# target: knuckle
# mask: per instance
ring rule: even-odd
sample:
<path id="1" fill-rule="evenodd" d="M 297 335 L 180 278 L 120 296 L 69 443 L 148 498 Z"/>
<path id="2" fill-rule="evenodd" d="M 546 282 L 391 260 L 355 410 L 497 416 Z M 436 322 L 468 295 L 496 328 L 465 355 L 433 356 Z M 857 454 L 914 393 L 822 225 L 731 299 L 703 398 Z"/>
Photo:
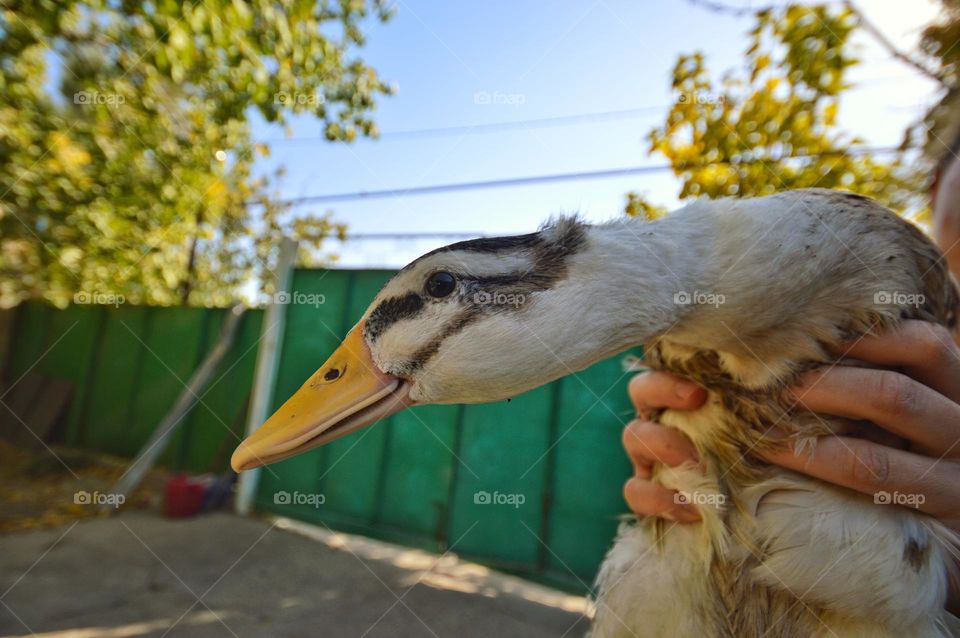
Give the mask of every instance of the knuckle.
<path id="1" fill-rule="evenodd" d="M 625 482 L 623 490 L 623 498 L 632 511 L 639 513 L 644 511 L 646 504 L 645 499 L 642 498 L 642 487 L 641 480 L 636 478 L 632 478 Z"/>
<path id="2" fill-rule="evenodd" d="M 914 381 L 902 374 L 888 370 L 881 370 L 876 373 L 876 400 L 880 409 L 892 416 L 901 416 L 911 414 L 917 411 L 919 397 L 918 386 Z"/>
<path id="3" fill-rule="evenodd" d="M 624 499 L 631 510 L 641 516 L 659 516 L 673 507 L 671 497 L 667 491 L 657 487 L 650 481 L 634 477 L 625 482 L 623 493 Z"/>
<path id="4" fill-rule="evenodd" d="M 847 470 L 848 476 L 854 485 L 879 488 L 886 486 L 890 483 L 890 456 L 887 450 L 881 446 L 866 442 L 854 442 L 851 448 L 850 460 Z"/>
<path id="5" fill-rule="evenodd" d="M 624 428 L 622 436 L 622 443 L 629 457 L 636 463 L 638 459 L 650 464 L 659 464 L 669 466 L 676 466 L 688 461 L 697 461 L 698 455 L 690 442 L 682 432 L 658 423 L 638 419 L 631 422 Z"/>
<path id="6" fill-rule="evenodd" d="M 623 439 L 625 443 L 630 442 L 635 442 L 641 435 L 647 422 L 642 419 L 637 418 L 630 421 L 625 427 L 623 431 Z"/>
<path id="7" fill-rule="evenodd" d="M 628 424 L 623 430 L 622 441 L 625 448 L 629 453 L 636 454 L 642 456 L 649 456 L 649 451 L 651 447 L 656 447 L 656 440 L 660 426 L 654 423 L 640 419 L 635 419 Z"/>
<path id="8" fill-rule="evenodd" d="M 654 430 L 650 432 L 649 443 L 656 452 L 668 460 L 662 461 L 669 465 L 675 465 L 682 462 L 682 457 L 686 457 L 690 451 L 687 444 L 688 442 L 682 433 L 672 428 L 659 426 Z"/>
<path id="9" fill-rule="evenodd" d="M 944 326 L 928 322 L 920 322 L 918 329 L 918 345 L 925 360 L 939 362 L 952 358 L 955 347 L 951 334 Z"/>

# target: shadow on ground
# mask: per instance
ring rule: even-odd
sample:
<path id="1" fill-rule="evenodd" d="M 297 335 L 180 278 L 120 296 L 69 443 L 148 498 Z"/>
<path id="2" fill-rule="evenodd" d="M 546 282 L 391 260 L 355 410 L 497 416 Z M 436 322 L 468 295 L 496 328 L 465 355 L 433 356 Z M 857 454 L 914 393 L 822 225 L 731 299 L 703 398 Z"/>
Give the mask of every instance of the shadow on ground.
<path id="1" fill-rule="evenodd" d="M 15 533 L 0 538 L 0 592 L 0 637 L 37 635 L 41 638 L 227 637 L 246 638 L 341 636 L 394 637 L 538 637 L 581 636 L 586 628 L 583 600 L 447 557 L 443 557 L 282 521 L 275 522 L 216 514 L 175 522 L 148 513 L 132 512 L 105 519 L 85 520 L 55 528 Z"/>

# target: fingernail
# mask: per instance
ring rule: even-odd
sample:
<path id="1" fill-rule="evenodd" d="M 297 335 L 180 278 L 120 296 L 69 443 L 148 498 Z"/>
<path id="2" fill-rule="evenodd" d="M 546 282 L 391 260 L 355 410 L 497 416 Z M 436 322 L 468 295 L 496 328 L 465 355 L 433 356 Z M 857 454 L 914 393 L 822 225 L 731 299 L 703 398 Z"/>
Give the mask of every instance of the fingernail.
<path id="1" fill-rule="evenodd" d="M 700 388 L 695 384 L 684 381 L 678 381 L 674 386 L 675 395 L 682 400 L 687 400 Z"/>

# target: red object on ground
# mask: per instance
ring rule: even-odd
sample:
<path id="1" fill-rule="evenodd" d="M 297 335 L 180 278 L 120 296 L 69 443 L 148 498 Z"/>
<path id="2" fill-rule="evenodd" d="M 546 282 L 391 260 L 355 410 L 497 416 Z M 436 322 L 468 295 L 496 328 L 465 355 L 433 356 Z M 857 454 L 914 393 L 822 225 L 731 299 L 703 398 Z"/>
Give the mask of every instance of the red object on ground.
<path id="1" fill-rule="evenodd" d="M 202 508 L 205 490 L 205 482 L 199 479 L 192 478 L 184 474 L 176 474 L 169 478 L 166 485 L 164 504 L 164 515 L 172 518 L 193 516 L 199 512 Z"/>

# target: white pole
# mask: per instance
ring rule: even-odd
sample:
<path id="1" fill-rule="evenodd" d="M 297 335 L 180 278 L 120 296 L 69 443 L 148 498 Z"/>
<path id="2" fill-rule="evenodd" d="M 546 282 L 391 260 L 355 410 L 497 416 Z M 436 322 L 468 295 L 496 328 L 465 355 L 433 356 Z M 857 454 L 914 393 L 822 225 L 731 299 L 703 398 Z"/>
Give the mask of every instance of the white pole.
<path id="1" fill-rule="evenodd" d="M 250 405 L 245 433 L 248 437 L 268 418 L 271 406 L 286 318 L 287 303 L 279 303 L 278 293 L 288 293 L 295 265 L 298 245 L 295 240 L 285 237 L 281 243 L 276 272 L 278 279 L 274 297 L 266 308 L 261 331 L 261 339 L 258 352 Z M 235 503 L 236 512 L 241 515 L 248 515 L 251 510 L 258 483 L 260 468 L 240 473 Z"/>

